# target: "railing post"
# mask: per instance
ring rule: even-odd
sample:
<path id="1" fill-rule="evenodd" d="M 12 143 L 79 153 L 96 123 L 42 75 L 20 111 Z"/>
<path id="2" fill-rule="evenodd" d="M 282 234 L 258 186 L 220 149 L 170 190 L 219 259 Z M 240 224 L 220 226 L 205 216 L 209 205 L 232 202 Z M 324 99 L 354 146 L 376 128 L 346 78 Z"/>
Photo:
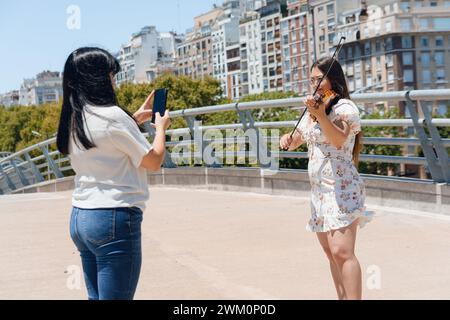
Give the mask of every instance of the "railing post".
<path id="1" fill-rule="evenodd" d="M 410 97 L 410 93 L 408 90 L 405 95 L 406 101 L 406 106 L 407 106 L 413 122 L 415 130 L 420 140 L 421 146 L 428 164 L 429 169 L 432 177 L 434 181 L 438 182 L 442 182 L 445 180 L 437 158 L 435 153 L 432 147 L 429 142 L 428 137 L 422 124 L 419 123 L 419 116 L 414 103 Z"/>
<path id="2" fill-rule="evenodd" d="M 8 186 L 10 190 L 16 190 L 17 188 L 11 179 L 3 168 L 2 163 L 0 163 L 0 175 L 4 176 Z"/>
<path id="3" fill-rule="evenodd" d="M 21 168 L 19 168 L 16 164 L 14 160 L 17 158 L 14 158 L 10 160 L 10 162 L 13 167 L 17 173 L 18 176 L 21 182 L 23 187 L 30 185 L 30 183 L 24 174 Z"/>
<path id="4" fill-rule="evenodd" d="M 199 129 L 195 127 L 195 117 L 193 116 L 188 116 L 184 115 L 184 110 L 182 110 L 183 115 L 183 119 L 185 119 L 186 123 L 187 123 L 191 138 L 191 141 L 193 141 L 194 149 L 197 145 L 196 136 L 196 133 L 198 133 L 202 136 L 202 132 L 198 130 Z M 202 156 L 204 151 L 205 145 L 203 139 L 204 138 L 201 138 L 198 147 L 199 148 L 201 153 L 200 162 L 201 163 L 203 162 L 203 158 Z M 196 162 L 195 151 L 193 151 L 194 161 L 194 165 Z"/>
<path id="5" fill-rule="evenodd" d="M 438 158 L 438 165 L 440 166 L 445 182 L 450 183 L 450 173 L 449 158 L 447 153 L 445 149 L 442 144 L 441 138 L 439 132 L 432 122 L 432 116 L 430 111 L 426 105 L 420 104 L 422 110 L 424 115 L 426 124 L 431 137 L 435 152 Z"/>
<path id="6" fill-rule="evenodd" d="M 192 142 L 193 140 L 194 142 L 194 147 L 198 142 L 196 138 L 198 134 L 199 136 L 199 144 L 198 146 L 201 152 L 201 157 L 200 162 L 205 164 L 205 166 L 210 167 L 221 167 L 220 162 L 216 157 L 213 157 L 213 164 L 206 164 L 204 160 L 205 150 L 207 148 L 207 144 L 210 142 L 206 142 L 203 137 L 203 133 L 202 130 L 200 130 L 196 124 L 194 116 L 188 116 L 184 115 L 184 109 L 183 111 L 183 117 L 185 120 L 188 126 L 190 133 Z M 194 162 L 195 164 L 195 160 L 194 158 Z"/>
<path id="7" fill-rule="evenodd" d="M 244 131 L 247 131 L 249 128 L 255 131 L 257 139 L 257 161 L 260 167 L 268 168 L 271 164 L 266 164 L 261 162 L 261 155 L 267 155 L 267 150 L 266 145 L 261 133 L 257 127 L 255 127 L 255 122 L 253 116 L 249 110 L 239 110 L 239 104 L 237 101 L 235 108 L 238 114 L 240 120 L 243 126 Z"/>
<path id="8" fill-rule="evenodd" d="M 62 173 L 59 169 L 59 168 L 56 164 L 53 159 L 49 154 L 47 145 L 43 146 L 39 146 L 42 151 L 46 159 L 49 166 L 52 170 L 56 177 L 57 178 L 62 178 L 64 177 Z"/>
<path id="9" fill-rule="evenodd" d="M 31 157 L 28 152 L 25 152 L 25 158 L 34 174 L 35 177 L 37 182 L 42 182 L 45 180 L 44 178 L 37 167 L 32 160 Z"/>

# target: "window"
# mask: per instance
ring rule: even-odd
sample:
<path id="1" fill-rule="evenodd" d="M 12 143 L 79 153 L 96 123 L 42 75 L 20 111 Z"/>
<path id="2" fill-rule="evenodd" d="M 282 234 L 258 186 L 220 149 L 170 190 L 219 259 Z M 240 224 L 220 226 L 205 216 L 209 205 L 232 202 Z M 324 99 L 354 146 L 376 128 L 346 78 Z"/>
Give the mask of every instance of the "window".
<path id="1" fill-rule="evenodd" d="M 437 69 L 436 72 L 436 80 L 439 81 L 444 81 L 445 79 L 445 69 Z"/>
<path id="2" fill-rule="evenodd" d="M 431 7 L 436 7 L 437 6 L 437 2 L 435 1 L 431 1 L 430 4 Z"/>
<path id="3" fill-rule="evenodd" d="M 403 71 L 403 78 L 404 82 L 412 82 L 414 81 L 413 70 L 409 69 L 407 69 Z"/>
<path id="4" fill-rule="evenodd" d="M 366 77 L 366 86 L 371 86 L 372 84 L 372 77 L 369 73 Z"/>
<path id="5" fill-rule="evenodd" d="M 335 19 L 333 18 L 329 18 L 327 23 L 328 23 L 329 30 L 332 29 L 332 28 L 335 24 Z"/>
<path id="6" fill-rule="evenodd" d="M 400 26 L 402 31 L 410 31 L 411 29 L 411 20 L 409 19 L 400 19 Z"/>
<path id="7" fill-rule="evenodd" d="M 448 30 L 448 26 L 450 25 L 450 18 L 433 18 L 433 31 L 436 30 L 441 30 L 445 31 Z"/>
<path id="8" fill-rule="evenodd" d="M 394 66 L 393 65 L 393 56 L 392 54 L 388 54 L 387 56 L 386 54 L 386 63 L 388 67 Z"/>
<path id="9" fill-rule="evenodd" d="M 352 47 L 349 47 L 348 50 L 348 58 L 351 59 L 353 58 L 353 52 Z"/>
<path id="10" fill-rule="evenodd" d="M 361 50 L 359 45 L 356 45 L 355 48 L 355 54 L 354 52 L 355 58 L 360 58 L 361 54 Z"/>
<path id="11" fill-rule="evenodd" d="M 421 37 L 420 39 L 420 43 L 422 47 L 427 47 L 429 46 L 429 42 L 428 37 Z"/>
<path id="12" fill-rule="evenodd" d="M 355 85 L 356 89 L 358 89 L 362 88 L 362 79 L 360 78 L 356 78 L 355 81 Z"/>
<path id="13" fill-rule="evenodd" d="M 430 70 L 426 69 L 422 70 L 422 83 L 427 84 L 431 83 L 431 74 Z"/>
<path id="14" fill-rule="evenodd" d="M 388 73 L 387 77 L 388 83 L 393 83 L 394 81 L 394 74 L 393 70 L 389 70 Z"/>
<path id="15" fill-rule="evenodd" d="M 328 40 L 329 44 L 332 44 L 333 43 L 335 38 L 335 34 L 333 33 L 329 33 L 328 36 Z"/>
<path id="16" fill-rule="evenodd" d="M 353 92 L 355 90 L 354 81 L 355 80 L 351 79 L 348 81 L 348 88 L 350 92 Z"/>
<path id="17" fill-rule="evenodd" d="M 385 41 L 385 50 L 387 50 L 388 51 L 393 49 L 392 40 L 392 38 L 388 37 L 390 38 L 386 38 Z"/>
<path id="18" fill-rule="evenodd" d="M 293 42 L 297 41 L 297 33 L 294 31 L 292 31 L 291 34 L 291 41 Z"/>
<path id="19" fill-rule="evenodd" d="M 364 54 L 366 55 L 370 55 L 371 53 L 371 44 L 370 42 L 366 42 L 364 48 Z"/>
<path id="20" fill-rule="evenodd" d="M 297 45 L 295 44 L 291 46 L 291 50 L 293 55 L 297 54 Z"/>
<path id="21" fill-rule="evenodd" d="M 424 52 L 426 53 L 421 53 L 421 62 L 423 67 L 429 67 L 430 63 L 430 53 Z"/>
<path id="22" fill-rule="evenodd" d="M 445 59 L 444 52 L 442 51 L 436 51 L 434 55 L 434 59 L 437 66 L 443 66 L 445 63 Z"/>
<path id="23" fill-rule="evenodd" d="M 423 19 L 419 19 L 419 24 L 421 29 L 428 29 L 428 19 L 424 18 Z"/>
<path id="24" fill-rule="evenodd" d="M 327 7 L 327 15 L 333 14 L 334 12 L 334 4 L 328 4 Z"/>
<path id="25" fill-rule="evenodd" d="M 400 4 L 400 9 L 404 12 L 408 12 L 410 8 L 410 4 L 409 1 L 402 1 Z"/>
<path id="26" fill-rule="evenodd" d="M 402 54 L 403 60 L 403 65 L 413 65 L 413 56 L 412 52 L 405 52 Z"/>
<path id="27" fill-rule="evenodd" d="M 435 41 L 435 43 L 436 47 L 440 47 L 444 46 L 444 41 L 443 36 L 436 36 Z"/>
<path id="28" fill-rule="evenodd" d="M 445 116 L 447 112 L 447 105 L 444 103 L 439 103 L 438 107 L 438 111 L 437 111 L 440 116 Z"/>
<path id="29" fill-rule="evenodd" d="M 392 25 L 390 21 L 386 22 L 386 30 L 387 32 L 391 32 L 392 30 Z"/>
<path id="30" fill-rule="evenodd" d="M 412 48 L 412 37 L 410 36 L 403 36 L 402 39 L 402 48 Z"/>
<path id="31" fill-rule="evenodd" d="M 380 52 L 381 50 L 381 44 L 380 40 L 377 40 L 376 43 L 376 49 L 375 47 L 376 52 Z"/>

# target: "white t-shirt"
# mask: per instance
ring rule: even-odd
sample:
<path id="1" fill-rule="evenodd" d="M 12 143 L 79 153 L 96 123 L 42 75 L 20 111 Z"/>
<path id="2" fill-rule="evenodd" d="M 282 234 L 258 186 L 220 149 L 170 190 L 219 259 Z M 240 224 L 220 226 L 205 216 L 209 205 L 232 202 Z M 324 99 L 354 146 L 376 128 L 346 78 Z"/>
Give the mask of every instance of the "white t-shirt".
<path id="1" fill-rule="evenodd" d="M 144 156 L 153 148 L 140 131 L 136 123 L 118 106 L 107 107 L 87 106 L 86 109 L 107 119 L 103 119 L 84 110 L 85 118 L 84 126 L 86 135 L 97 146 L 88 150 L 84 149 L 80 142 L 76 145 L 71 136 L 69 144 L 69 156 L 73 168 L 76 174 L 75 179 L 75 187 L 72 197 L 72 206 L 86 209 L 99 208 L 128 207 L 136 206 L 144 211 L 146 202 L 149 197 L 146 169 L 139 166 Z"/>

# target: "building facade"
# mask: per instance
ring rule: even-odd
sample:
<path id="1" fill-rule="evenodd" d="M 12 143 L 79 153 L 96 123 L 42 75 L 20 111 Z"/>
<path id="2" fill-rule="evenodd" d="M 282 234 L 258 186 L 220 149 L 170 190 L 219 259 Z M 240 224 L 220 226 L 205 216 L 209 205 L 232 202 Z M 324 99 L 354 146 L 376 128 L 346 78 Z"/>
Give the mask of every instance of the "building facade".
<path id="1" fill-rule="evenodd" d="M 139 32 L 132 35 L 129 43 L 122 46 L 119 52 L 116 56 L 121 66 L 121 70 L 116 76 L 116 85 L 127 82 L 134 83 L 143 83 L 152 81 L 159 75 L 165 72 L 176 72 L 176 46 L 183 41 L 183 37 L 173 32 L 158 32 L 154 26 L 146 26 Z"/>
<path id="2" fill-rule="evenodd" d="M 283 17 L 281 2 L 275 1 L 274 2 L 270 2 L 265 6 L 258 9 L 261 28 L 261 51 L 263 86 L 263 91 L 273 92 L 274 91 L 283 91 L 282 51 L 281 44 L 281 20 Z"/>
<path id="3" fill-rule="evenodd" d="M 19 104 L 26 106 L 35 105 L 39 105 L 47 103 L 54 103 L 59 102 L 62 98 L 63 94 L 62 85 L 62 73 L 58 72 L 45 71 L 38 74 L 36 78 L 30 79 L 25 79 L 21 86 L 19 93 Z"/>
<path id="4" fill-rule="evenodd" d="M 178 45 L 177 50 L 177 62 L 178 74 L 188 76 L 194 79 L 202 79 L 206 76 L 213 76 L 213 61 L 212 38 L 212 32 L 223 12 L 223 7 L 216 7 L 208 12 L 194 18 L 195 27 L 187 31 L 185 41 Z"/>
<path id="5" fill-rule="evenodd" d="M 230 47 L 232 48 L 237 44 L 239 44 L 239 22 L 240 18 L 239 1 L 235 0 L 224 1 L 222 15 L 218 18 L 217 23 L 213 28 L 212 37 L 213 70 L 213 76 L 220 81 L 223 95 L 232 98 L 228 93 L 229 92 L 228 83 L 228 72 L 227 51 Z"/>
<path id="6" fill-rule="evenodd" d="M 240 80 L 241 84 L 241 93 L 243 96 L 263 92 L 262 58 L 262 54 L 261 50 L 262 46 L 261 33 L 261 23 L 259 17 L 259 13 L 255 11 L 248 11 L 240 23 L 240 44 L 241 76 Z"/>
<path id="7" fill-rule="evenodd" d="M 0 106 L 10 107 L 13 106 L 19 105 L 19 99 L 20 95 L 18 90 L 14 90 L 0 95 Z"/>
<path id="8" fill-rule="evenodd" d="M 337 28 L 338 37 L 346 35 L 347 39 L 339 58 L 343 65 L 347 76 L 350 92 L 381 92 L 401 90 L 449 88 L 450 59 L 450 3 L 446 1 L 405 1 L 382 0 L 367 2 L 367 6 L 344 12 L 339 12 L 339 22 Z M 432 105 L 434 111 L 441 114 L 446 114 L 448 101 L 439 101 Z M 389 107 L 386 103 L 381 102 L 375 106 L 384 108 Z M 402 113 L 408 115 L 407 111 L 399 104 Z"/>
<path id="9" fill-rule="evenodd" d="M 310 41 L 310 32 L 308 27 L 309 23 L 308 4 L 307 0 L 290 0 L 287 4 L 287 8 L 288 12 L 287 16 L 283 18 L 281 23 L 283 59 L 283 85 L 284 91 L 291 91 L 299 94 L 306 95 L 309 91 L 309 85 L 310 69 L 312 61 L 311 53 L 312 51 L 312 45 Z"/>

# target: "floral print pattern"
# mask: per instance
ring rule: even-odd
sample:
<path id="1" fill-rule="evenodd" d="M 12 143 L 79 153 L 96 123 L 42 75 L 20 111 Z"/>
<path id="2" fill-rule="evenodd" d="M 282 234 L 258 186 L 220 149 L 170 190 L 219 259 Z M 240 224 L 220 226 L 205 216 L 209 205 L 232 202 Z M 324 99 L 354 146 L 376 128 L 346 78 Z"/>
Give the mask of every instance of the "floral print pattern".
<path id="1" fill-rule="evenodd" d="M 299 131 L 307 144 L 309 157 L 308 170 L 311 186 L 311 218 L 306 227 L 307 231 L 318 232 L 326 232 L 346 227 L 359 218 L 360 228 L 373 218 L 374 212 L 367 211 L 364 205 L 365 197 L 365 189 L 364 184 L 352 160 L 352 154 L 356 136 L 361 130 L 361 126 L 358 108 L 353 102 L 347 99 L 340 99 L 338 103 L 332 107 L 332 111 L 328 116 L 332 122 L 345 121 L 350 127 L 351 131 L 344 145 L 339 150 L 326 140 L 318 122 L 313 122 L 310 116 L 305 116 L 299 126 Z"/>

